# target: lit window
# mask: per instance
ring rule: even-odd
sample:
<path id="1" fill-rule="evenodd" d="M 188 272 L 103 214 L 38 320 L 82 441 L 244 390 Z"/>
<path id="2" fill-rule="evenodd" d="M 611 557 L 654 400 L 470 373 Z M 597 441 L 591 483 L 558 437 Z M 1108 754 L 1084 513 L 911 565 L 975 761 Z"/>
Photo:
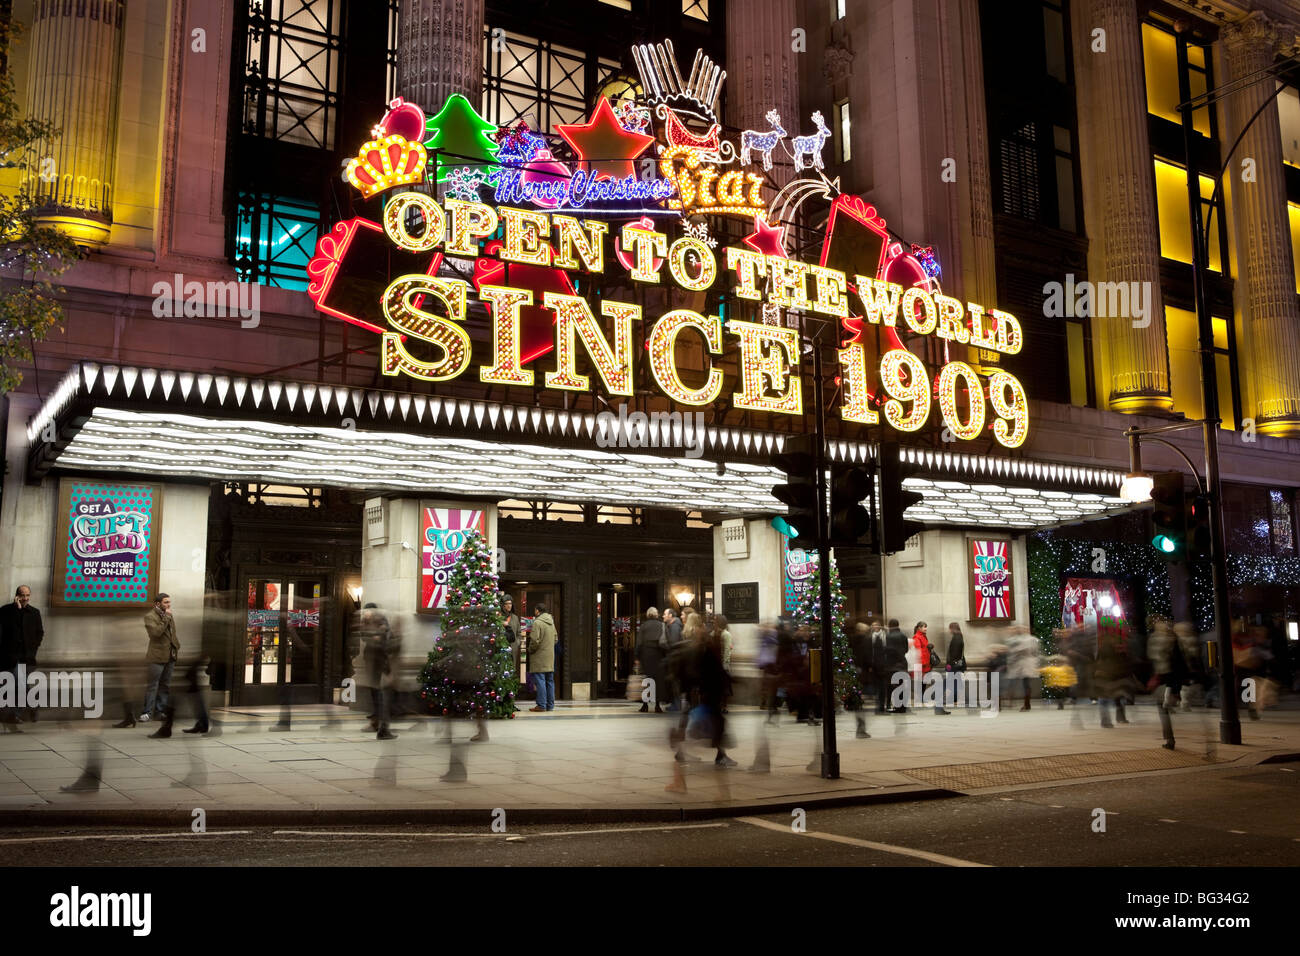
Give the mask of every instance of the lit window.
<path id="1" fill-rule="evenodd" d="M 1184 413 L 1189 419 L 1200 419 L 1204 413 L 1201 378 L 1198 325 L 1195 313 L 1167 306 L 1165 311 L 1170 370 L 1170 388 L 1175 411 Z M 1232 376 L 1232 356 L 1228 319 L 1212 318 L 1219 410 L 1223 429 L 1236 430 Z"/>
<path id="2" fill-rule="evenodd" d="M 833 4 L 834 14 L 833 19 L 837 20 L 845 17 L 847 12 L 847 0 L 833 0 Z"/>
<path id="3" fill-rule="evenodd" d="M 1290 493 L 1280 490 L 1269 490 L 1273 549 L 1275 554 L 1292 554 L 1295 550 L 1294 527 L 1290 498 Z"/>
<path id="4" fill-rule="evenodd" d="M 843 100 L 835 105 L 837 122 L 836 127 L 838 142 L 838 162 L 843 163 L 849 162 L 851 158 L 851 124 L 849 104 L 848 100 Z"/>
<path id="5" fill-rule="evenodd" d="M 283 288 L 303 290 L 307 288 L 306 265 L 314 253 L 319 232 L 321 215 L 318 206 L 303 201 L 249 193 L 240 193 L 236 216 L 237 230 L 234 262 L 239 280 Z"/>
<path id="6" fill-rule="evenodd" d="M 1184 167 L 1157 159 L 1155 165 L 1156 198 L 1160 230 L 1160 253 L 1162 257 L 1185 263 L 1192 263 L 1192 246 L 1193 242 L 1187 193 L 1187 174 Z M 1220 208 L 1210 226 L 1209 270 L 1222 272 L 1219 237 Z M 1203 174 L 1200 178 L 1202 200 L 1207 200 L 1214 194 L 1214 179 Z M 1207 211 L 1203 208 L 1203 223 Z"/>
<path id="7" fill-rule="evenodd" d="M 588 71 L 588 53 L 519 34 L 505 31 L 502 43 L 492 43 L 493 28 L 489 25 L 484 34 L 485 72 L 482 106 L 484 117 L 500 126 L 510 126 L 522 120 L 535 130 L 554 134 L 556 125 L 587 122 L 589 94 L 608 82 L 621 69 L 618 61 L 590 58 L 595 70 Z M 589 73 L 594 73 L 595 85 L 589 91 L 585 81 Z"/>
<path id="8" fill-rule="evenodd" d="M 686 16 L 703 21 L 708 22 L 709 18 L 709 0 L 682 0 L 682 13 Z"/>
<path id="9" fill-rule="evenodd" d="M 600 0 L 601 3 L 619 8 L 625 10 L 632 10 L 632 4 L 631 0 Z"/>
<path id="10" fill-rule="evenodd" d="M 1284 164 L 1300 167 L 1300 91 L 1293 87 L 1288 87 L 1281 92 L 1277 99 Z"/>
<path id="11" fill-rule="evenodd" d="M 1296 292 L 1300 295 L 1300 206 L 1295 203 L 1288 203 L 1288 210 L 1290 227 L 1291 245 L 1293 257 L 1293 265 L 1296 282 Z"/>
<path id="12" fill-rule="evenodd" d="M 341 62 L 341 3 L 336 0 L 250 0 L 245 64 L 243 124 L 245 133 L 307 146 L 333 149 Z"/>
<path id="13" fill-rule="evenodd" d="M 1178 107 L 1181 102 L 1177 47 L 1180 41 L 1175 35 L 1151 24 L 1143 24 L 1142 28 L 1148 113 L 1177 124 L 1182 122 Z M 1188 43 L 1187 47 L 1188 81 L 1191 96 L 1196 97 L 1206 91 L 1208 75 L 1204 47 Z M 1211 136 L 1210 111 L 1202 108 L 1194 111 L 1194 128 L 1207 138 Z"/>
<path id="14" fill-rule="evenodd" d="M 1067 354 L 1069 365 L 1070 404 L 1081 406 L 1088 406 L 1087 351 L 1084 322 L 1066 321 L 1067 344 Z"/>

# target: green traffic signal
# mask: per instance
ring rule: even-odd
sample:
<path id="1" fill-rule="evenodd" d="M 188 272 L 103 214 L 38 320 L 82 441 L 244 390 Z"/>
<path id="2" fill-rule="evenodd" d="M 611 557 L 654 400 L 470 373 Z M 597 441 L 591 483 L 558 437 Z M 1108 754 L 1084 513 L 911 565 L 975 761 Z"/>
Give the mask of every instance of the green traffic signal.
<path id="1" fill-rule="evenodd" d="M 1167 554 L 1172 554 L 1176 549 L 1176 545 L 1175 541 L 1163 534 L 1158 534 L 1152 539 L 1152 543 L 1155 548 L 1160 551 Z"/>

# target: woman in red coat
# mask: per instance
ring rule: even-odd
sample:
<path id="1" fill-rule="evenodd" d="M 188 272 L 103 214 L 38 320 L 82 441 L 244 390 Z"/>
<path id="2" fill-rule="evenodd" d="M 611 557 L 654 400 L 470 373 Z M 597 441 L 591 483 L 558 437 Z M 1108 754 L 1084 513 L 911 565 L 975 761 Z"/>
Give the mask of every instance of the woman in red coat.
<path id="1" fill-rule="evenodd" d="M 914 652 L 913 656 L 916 663 L 914 670 L 919 671 L 922 676 L 931 669 L 929 652 L 928 648 L 930 643 L 927 634 L 928 624 L 922 621 L 917 623 L 914 634 L 911 641 Z"/>

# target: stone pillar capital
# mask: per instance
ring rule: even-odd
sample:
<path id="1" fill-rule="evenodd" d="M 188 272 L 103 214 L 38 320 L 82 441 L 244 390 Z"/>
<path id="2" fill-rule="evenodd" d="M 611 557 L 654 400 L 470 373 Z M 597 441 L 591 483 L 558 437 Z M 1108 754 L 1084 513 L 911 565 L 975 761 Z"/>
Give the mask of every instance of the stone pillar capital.
<path id="1" fill-rule="evenodd" d="M 1222 42 L 1230 55 L 1250 52 L 1271 57 L 1280 49 L 1281 43 L 1286 34 L 1272 19 L 1260 11 L 1254 11 L 1237 20 L 1227 23 L 1221 31 Z M 1289 40 L 1294 43 L 1294 33 Z"/>

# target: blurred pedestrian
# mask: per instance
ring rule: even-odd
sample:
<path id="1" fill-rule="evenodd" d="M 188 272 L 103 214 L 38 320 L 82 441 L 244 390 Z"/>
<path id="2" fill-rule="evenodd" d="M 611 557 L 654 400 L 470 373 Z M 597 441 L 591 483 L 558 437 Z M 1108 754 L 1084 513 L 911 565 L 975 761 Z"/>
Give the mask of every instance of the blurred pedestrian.
<path id="1" fill-rule="evenodd" d="M 905 677 L 908 666 L 907 657 L 911 644 L 900 628 L 898 619 L 889 619 L 885 641 L 885 660 L 886 688 L 893 684 L 895 674 L 903 673 Z M 893 708 L 894 713 L 907 713 L 907 706 Z"/>
<path id="2" fill-rule="evenodd" d="M 946 706 L 948 695 L 951 692 L 953 704 L 957 701 L 957 686 L 964 681 L 964 675 L 967 669 L 967 662 L 965 657 L 964 636 L 958 622 L 951 622 L 948 627 L 948 640 L 945 654 L 946 662 L 944 666 L 945 679 L 944 684 L 945 688 L 943 701 Z M 965 701 L 964 687 L 961 699 Z"/>
<path id="3" fill-rule="evenodd" d="M 1112 632 L 1099 636 L 1097 660 L 1094 675 L 1094 685 L 1101 708 L 1101 727 L 1114 727 L 1110 717 L 1110 704 L 1114 703 L 1116 711 L 1116 722 L 1128 724 L 1124 702 L 1132 679 L 1129 659 L 1120 634 Z"/>
<path id="4" fill-rule="evenodd" d="M 889 671 L 886 664 L 887 658 L 885 642 L 885 630 L 877 619 L 872 623 L 870 632 L 872 676 L 874 683 L 876 701 L 875 706 L 875 713 L 880 714 L 885 713 L 885 702 L 888 694 L 889 680 Z"/>
<path id="5" fill-rule="evenodd" d="M 666 628 L 659 618 L 658 608 L 650 607 L 647 611 L 643 622 L 638 626 L 635 652 L 641 674 L 650 681 L 651 700 L 654 706 L 654 713 L 663 713 L 659 696 L 666 688 L 663 664 L 668 645 Z M 649 710 L 649 703 L 643 700 L 640 710 L 643 714 Z"/>
<path id="6" fill-rule="evenodd" d="M 393 689 L 399 652 L 398 640 L 386 615 L 373 603 L 367 603 L 361 612 L 361 618 L 357 629 L 359 637 L 364 669 L 370 689 L 372 708 L 370 719 L 370 729 L 376 731 L 377 739 L 384 740 L 395 739 L 396 735 L 391 733 L 389 725 L 392 706 Z"/>
<path id="7" fill-rule="evenodd" d="M 1023 690 L 1024 699 L 1021 711 L 1030 711 L 1032 684 L 1040 678 L 1041 658 L 1041 648 L 1038 640 L 1027 628 L 1022 625 L 1014 628 L 1007 645 L 1007 676 L 1012 685 L 1014 697 L 1015 682 L 1019 681 Z"/>
<path id="8" fill-rule="evenodd" d="M 733 694 L 733 688 L 731 676 L 731 659 L 734 643 L 734 639 L 729 629 L 729 623 L 725 615 L 719 614 L 714 616 L 711 625 L 712 632 L 721 649 L 723 671 L 725 676 L 725 688 L 722 709 L 722 714 L 727 712 L 726 703 Z"/>
<path id="9" fill-rule="evenodd" d="M 1180 706 L 1182 690 L 1189 683 L 1190 673 L 1182 647 L 1173 628 L 1167 620 L 1160 618 L 1153 623 L 1147 642 L 1147 655 L 1152 665 L 1159 688 L 1156 701 L 1164 740 L 1163 747 L 1172 750 L 1176 748 L 1172 722 L 1172 712 Z"/>

